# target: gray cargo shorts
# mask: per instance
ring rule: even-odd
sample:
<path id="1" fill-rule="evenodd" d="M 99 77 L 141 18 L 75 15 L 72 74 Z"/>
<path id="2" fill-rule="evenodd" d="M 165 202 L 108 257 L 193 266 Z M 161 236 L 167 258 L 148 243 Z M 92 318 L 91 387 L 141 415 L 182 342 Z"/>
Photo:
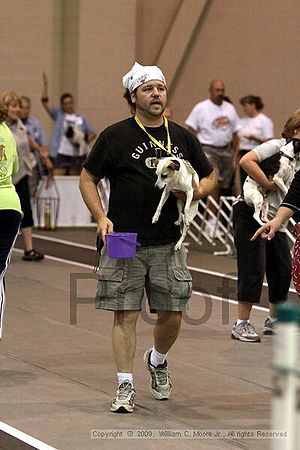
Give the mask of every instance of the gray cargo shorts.
<path id="1" fill-rule="evenodd" d="M 209 146 L 202 144 L 202 148 L 206 155 L 209 161 L 214 168 L 217 174 L 220 185 L 223 189 L 231 187 L 230 186 L 233 174 L 233 151 L 231 146 L 220 148 Z"/>
<path id="2" fill-rule="evenodd" d="M 125 259 L 114 259 L 107 256 L 106 246 L 102 250 L 101 255 L 96 298 L 96 308 L 115 311 L 128 310 L 141 310 L 145 291 L 146 292 L 150 310 L 180 311 L 184 310 L 192 293 L 192 278 L 186 264 L 187 250 L 182 246 L 181 250 L 174 251 L 174 243 L 160 246 L 138 247 L 135 258 Z"/>

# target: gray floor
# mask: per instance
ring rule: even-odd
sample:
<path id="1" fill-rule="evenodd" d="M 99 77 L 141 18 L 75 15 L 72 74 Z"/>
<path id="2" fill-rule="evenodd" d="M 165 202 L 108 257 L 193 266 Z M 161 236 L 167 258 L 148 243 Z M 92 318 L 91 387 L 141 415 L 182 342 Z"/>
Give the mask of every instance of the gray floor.
<path id="1" fill-rule="evenodd" d="M 109 405 L 116 388 L 115 370 L 111 352 L 110 338 L 112 313 L 95 310 L 92 303 L 97 280 L 90 268 L 64 263 L 48 258 L 39 263 L 22 262 L 20 252 L 15 252 L 7 276 L 7 304 L 5 313 L 4 336 L 0 346 L 0 420 L 60 450 L 118 449 L 152 448 L 175 449 L 234 449 L 269 450 L 271 440 L 243 439 L 233 435 L 237 431 L 252 429 L 268 429 L 270 425 L 271 391 L 271 359 L 272 337 L 263 337 L 261 344 L 244 344 L 230 339 L 230 330 L 236 314 L 236 305 L 214 300 L 207 300 L 196 294 L 192 297 L 189 309 L 185 315 L 180 337 L 169 354 L 169 361 L 174 387 L 172 398 L 166 402 L 159 402 L 152 398 L 148 389 L 149 379 L 142 360 L 143 352 L 152 344 L 153 319 L 146 310 L 138 322 L 138 342 L 134 371 L 137 394 L 135 414 L 123 415 L 109 413 Z M 233 273 L 235 269 L 235 260 L 192 252 L 190 256 L 190 264 L 205 267 L 209 270 Z M 136 439 L 91 439 L 91 430 L 133 430 Z M 208 439 L 186 439 L 183 434 L 200 430 L 234 430 L 232 435 Z M 143 430 L 156 433 L 166 430 L 179 430 L 182 435 L 180 440 L 176 434 L 160 439 L 139 439 Z M 70 325 L 70 304 L 76 302 L 76 297 L 87 299 L 87 304 L 77 304 L 77 324 Z M 266 315 L 265 311 L 254 310 L 253 321 L 260 332 Z M 77 279 L 77 292 L 70 295 L 70 276 Z"/>

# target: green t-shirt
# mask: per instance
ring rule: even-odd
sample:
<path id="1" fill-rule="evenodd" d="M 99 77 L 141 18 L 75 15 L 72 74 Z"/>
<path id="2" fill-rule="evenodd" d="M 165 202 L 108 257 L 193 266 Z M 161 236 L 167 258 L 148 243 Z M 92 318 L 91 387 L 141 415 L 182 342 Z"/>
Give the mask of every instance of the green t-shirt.
<path id="1" fill-rule="evenodd" d="M 22 212 L 19 198 L 15 190 L 15 187 L 12 182 L 12 176 L 18 172 L 19 168 L 18 154 L 17 153 L 15 140 L 8 126 L 3 121 L 0 125 L 0 210 L 18 210 L 22 215 Z"/>

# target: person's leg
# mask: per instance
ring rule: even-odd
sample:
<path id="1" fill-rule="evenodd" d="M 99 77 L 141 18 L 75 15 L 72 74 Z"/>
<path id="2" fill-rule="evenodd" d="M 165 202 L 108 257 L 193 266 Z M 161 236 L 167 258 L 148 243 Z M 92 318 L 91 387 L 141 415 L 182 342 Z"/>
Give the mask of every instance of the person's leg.
<path id="1" fill-rule="evenodd" d="M 136 349 L 136 324 L 140 311 L 114 311 L 114 321 L 112 331 L 112 344 L 114 357 L 118 373 L 128 373 L 132 374 L 133 370 L 133 362 Z"/>
<path id="2" fill-rule="evenodd" d="M 21 228 L 23 243 L 24 254 L 22 259 L 28 261 L 35 261 L 43 259 L 44 255 L 38 252 L 33 248 L 32 235 L 33 220 L 32 213 L 28 180 L 28 176 L 24 176 L 15 186 L 16 190 L 19 196 L 23 215 L 21 222 Z"/>
<path id="3" fill-rule="evenodd" d="M 259 342 L 260 339 L 253 326 L 249 321 L 253 303 L 258 303 L 260 299 L 265 267 L 265 244 L 263 240 L 259 239 L 253 242 L 249 240 L 259 226 L 253 218 L 253 208 L 248 207 L 244 202 L 238 202 L 234 207 L 233 214 L 234 234 L 235 244 L 237 251 L 238 285 L 237 291 L 238 309 L 238 317 L 232 329 L 231 336 L 243 342 Z"/>
<path id="4" fill-rule="evenodd" d="M 244 301 L 238 301 L 238 320 L 244 321 L 248 321 L 250 318 L 251 311 L 252 309 L 253 303 L 248 302 Z"/>
<path id="5" fill-rule="evenodd" d="M 292 265 L 291 255 L 286 234 L 281 232 L 277 232 L 272 240 L 266 242 L 266 274 L 269 290 L 269 302 L 270 308 L 269 315 L 265 321 L 263 331 L 264 334 L 271 335 L 275 333 L 276 324 L 277 320 L 276 305 L 287 301 L 288 293 L 291 281 Z"/>
<path id="6" fill-rule="evenodd" d="M 151 249 L 150 258 L 150 263 L 149 278 L 146 284 L 146 289 L 151 313 L 156 312 L 158 317 L 154 329 L 154 343 L 153 347 L 147 350 L 144 355 L 144 359 L 145 365 L 151 376 L 150 383 L 150 390 L 154 397 L 159 400 L 167 400 L 171 394 L 172 385 L 168 370 L 168 364 L 166 358 L 168 352 L 176 340 L 180 331 L 182 312 L 185 309 L 192 292 L 192 281 L 191 276 L 187 268 L 186 259 L 187 253 L 184 247 L 177 251 L 174 251 L 174 245 L 172 244 Z"/>
<path id="7" fill-rule="evenodd" d="M 117 370 L 118 388 L 110 409 L 113 412 L 132 413 L 134 409 L 134 401 L 135 391 L 133 383 L 133 362 L 136 349 L 136 325 L 139 314 L 142 307 L 142 302 L 144 291 L 146 267 L 145 269 L 144 257 L 147 253 L 146 249 L 142 247 L 138 249 L 136 257 L 128 259 L 119 259 L 109 258 L 107 254 L 107 247 L 104 247 L 101 252 L 100 268 L 98 275 L 98 283 L 96 299 L 96 308 L 114 311 L 114 320 L 112 330 L 112 347 Z"/>
<path id="8" fill-rule="evenodd" d="M 23 244 L 23 248 L 25 252 L 28 252 L 33 249 L 32 234 L 32 228 L 30 227 L 26 227 L 21 229 L 22 233 Z"/>
<path id="9" fill-rule="evenodd" d="M 182 314 L 182 311 L 157 311 L 158 316 L 156 324 L 154 328 L 154 347 L 156 351 L 162 354 L 166 354 L 170 349 L 176 340 L 178 336 L 180 330 Z"/>
<path id="10" fill-rule="evenodd" d="M 114 357 L 117 369 L 118 389 L 115 398 L 111 404 L 110 411 L 118 413 L 123 412 L 128 413 L 132 413 L 134 409 L 134 404 L 135 390 L 133 386 L 133 362 L 136 349 L 136 325 L 139 314 L 139 311 L 114 311 L 114 321 L 112 331 L 112 344 Z"/>
<path id="11" fill-rule="evenodd" d="M 0 213 L 0 341 L 2 337 L 3 322 L 3 318 L 5 303 L 5 293 L 4 278 L 10 259 L 11 252 L 18 234 L 21 219 L 21 215 L 18 211 L 12 210 L 1 210 Z"/>

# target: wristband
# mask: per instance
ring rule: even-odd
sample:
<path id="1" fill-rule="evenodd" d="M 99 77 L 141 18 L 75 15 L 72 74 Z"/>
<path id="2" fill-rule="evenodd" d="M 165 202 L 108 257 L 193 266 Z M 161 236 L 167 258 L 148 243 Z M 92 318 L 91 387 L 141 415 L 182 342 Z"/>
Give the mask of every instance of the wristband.
<path id="1" fill-rule="evenodd" d="M 48 101 L 48 97 L 41 97 L 41 102 L 43 103 L 47 103 Z"/>

